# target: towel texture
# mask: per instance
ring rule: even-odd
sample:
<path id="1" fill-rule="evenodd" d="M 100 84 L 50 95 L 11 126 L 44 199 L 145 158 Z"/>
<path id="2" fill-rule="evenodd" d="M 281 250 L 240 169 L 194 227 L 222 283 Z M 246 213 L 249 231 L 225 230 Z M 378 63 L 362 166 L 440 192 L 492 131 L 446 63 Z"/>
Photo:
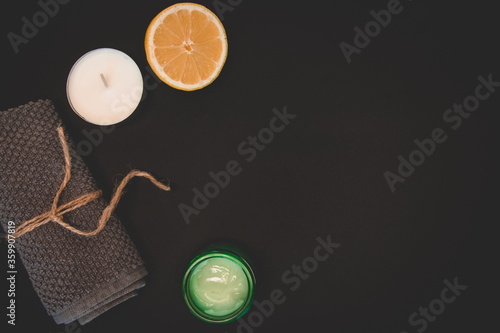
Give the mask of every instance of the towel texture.
<path id="1" fill-rule="evenodd" d="M 142 260 L 119 220 L 113 215 L 103 231 L 96 236 L 86 237 L 75 234 L 54 223 L 48 223 L 16 239 L 16 248 L 35 290 L 48 313 L 58 323 L 67 323 L 77 320 L 83 325 L 114 306 L 135 295 L 137 289 L 142 287 L 147 273 Z M 17 225 L 38 215 L 49 211 L 54 197 L 64 177 L 64 157 L 57 131 L 61 121 L 50 100 L 42 100 L 0 112 L 0 222 L 5 229 L 7 221 L 13 221 Z M 72 162 L 72 177 L 62 194 L 59 203 L 64 204 L 83 194 L 99 190 L 84 162 L 76 152 L 74 145 L 68 137 Z M 104 199 L 100 198 L 63 216 L 65 221 L 82 230 L 94 230 L 106 203 Z"/>

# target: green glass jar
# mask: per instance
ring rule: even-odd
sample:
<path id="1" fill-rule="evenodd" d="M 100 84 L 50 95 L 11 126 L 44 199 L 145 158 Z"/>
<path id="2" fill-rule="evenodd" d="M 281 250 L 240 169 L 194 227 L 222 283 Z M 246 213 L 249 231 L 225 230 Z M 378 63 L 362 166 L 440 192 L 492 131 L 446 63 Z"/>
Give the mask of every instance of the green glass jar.
<path id="1" fill-rule="evenodd" d="M 226 323 L 236 320 L 245 314 L 251 306 L 254 298 L 255 276 L 248 262 L 240 251 L 227 246 L 213 246 L 196 256 L 190 263 L 184 276 L 182 289 L 184 298 L 189 309 L 194 315 L 205 322 L 214 323 Z"/>

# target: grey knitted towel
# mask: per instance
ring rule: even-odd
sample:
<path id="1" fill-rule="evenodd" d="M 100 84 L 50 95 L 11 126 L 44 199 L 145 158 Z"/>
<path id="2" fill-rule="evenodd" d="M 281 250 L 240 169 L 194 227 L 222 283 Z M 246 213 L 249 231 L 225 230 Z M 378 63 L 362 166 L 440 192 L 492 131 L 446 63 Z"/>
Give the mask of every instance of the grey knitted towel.
<path id="1" fill-rule="evenodd" d="M 83 325 L 114 306 L 135 295 L 138 288 L 144 286 L 143 279 L 147 273 L 142 260 L 119 220 L 113 216 L 102 232 L 95 236 L 87 237 L 75 234 L 52 222 L 46 224 L 16 239 L 16 248 L 36 291 L 47 311 L 57 323 L 67 323 L 77 320 Z M 14 221 L 16 225 L 50 210 L 53 199 L 64 176 L 64 157 L 56 128 L 62 124 L 50 100 L 41 100 L 0 112 L 0 222 L 4 227 L 8 221 Z M 74 144 L 68 139 L 72 161 L 72 177 L 62 194 L 58 204 L 64 204 L 83 194 L 97 190 L 97 186 L 82 159 L 75 153 Z M 82 230 L 93 230 L 106 204 L 104 199 L 100 198 L 63 216 L 65 221 Z"/>

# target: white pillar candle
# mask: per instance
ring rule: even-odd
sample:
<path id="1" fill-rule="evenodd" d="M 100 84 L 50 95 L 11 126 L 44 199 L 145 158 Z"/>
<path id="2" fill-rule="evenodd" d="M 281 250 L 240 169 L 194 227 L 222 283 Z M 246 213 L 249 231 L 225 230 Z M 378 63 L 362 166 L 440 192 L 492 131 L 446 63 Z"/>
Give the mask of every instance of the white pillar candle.
<path id="1" fill-rule="evenodd" d="M 98 125 L 111 125 L 122 121 L 132 114 L 137 107 L 142 97 L 143 89 L 143 82 L 141 73 L 136 63 L 126 54 L 118 50 L 107 48 L 101 48 L 86 53 L 74 64 L 69 74 L 66 87 L 68 100 L 72 108 L 80 117 L 89 122 Z"/>

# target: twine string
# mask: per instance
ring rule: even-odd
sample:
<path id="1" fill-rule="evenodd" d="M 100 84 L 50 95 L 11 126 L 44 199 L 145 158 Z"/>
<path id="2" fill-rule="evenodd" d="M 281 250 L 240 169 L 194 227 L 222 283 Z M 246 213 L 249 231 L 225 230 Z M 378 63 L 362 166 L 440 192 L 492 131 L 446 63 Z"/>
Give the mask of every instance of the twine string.
<path id="1" fill-rule="evenodd" d="M 86 205 L 102 196 L 102 190 L 86 193 L 67 203 L 59 205 L 59 200 L 63 192 L 71 178 L 71 158 L 67 141 L 62 127 L 58 127 L 57 129 L 64 155 L 65 164 L 64 169 L 64 177 L 57 192 L 54 197 L 50 211 L 44 213 L 24 222 L 16 228 L 16 232 L 12 236 L 19 237 L 51 221 L 57 223 L 66 229 L 74 233 L 85 236 L 94 236 L 103 230 L 117 206 L 124 192 L 125 187 L 132 178 L 137 177 L 143 177 L 148 179 L 157 187 L 165 191 L 170 191 L 170 186 L 163 184 L 150 174 L 150 173 L 138 170 L 132 170 L 124 177 L 115 190 L 109 203 L 103 211 L 98 221 L 98 225 L 94 230 L 84 231 L 77 228 L 64 221 L 63 215 L 78 208 Z"/>

